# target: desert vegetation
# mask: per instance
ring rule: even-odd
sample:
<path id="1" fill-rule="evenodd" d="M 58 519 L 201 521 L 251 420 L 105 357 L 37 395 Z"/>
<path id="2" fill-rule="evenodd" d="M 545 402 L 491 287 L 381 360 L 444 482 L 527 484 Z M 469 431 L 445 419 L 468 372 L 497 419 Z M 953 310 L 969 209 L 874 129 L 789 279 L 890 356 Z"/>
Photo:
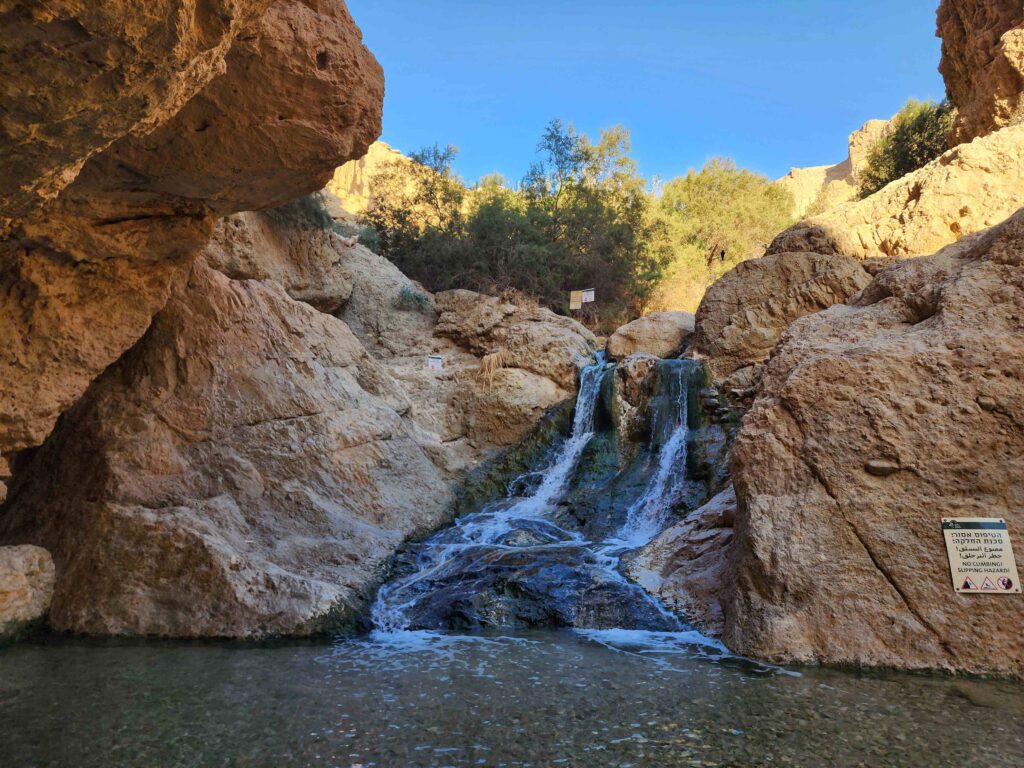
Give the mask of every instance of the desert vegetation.
<path id="1" fill-rule="evenodd" d="M 657 186 L 642 176 L 630 155 L 630 132 L 620 126 L 601 131 L 596 141 L 556 119 L 546 126 L 538 146 L 538 158 L 518 184 L 491 175 L 468 187 L 452 170 L 457 148 L 434 146 L 410 155 L 414 163 L 389 162 L 371 180 L 374 207 L 364 215 L 382 255 L 433 291 L 462 287 L 495 294 L 514 289 L 555 310 L 567 313 L 570 290 L 594 287 L 599 300 L 574 314 L 595 329 L 609 329 L 647 310 L 663 308 L 694 309 L 707 285 L 730 266 L 755 255 L 788 222 L 789 194 L 771 186 L 768 179 L 737 167 L 730 160 L 713 159 L 702 170 Z"/>
<path id="2" fill-rule="evenodd" d="M 870 196 L 892 182 L 922 167 L 938 157 L 950 148 L 950 139 L 956 112 L 948 102 L 917 101 L 911 98 L 894 118 L 890 129 L 874 146 L 869 155 L 867 168 L 860 173 L 860 193 L 862 198 Z"/>

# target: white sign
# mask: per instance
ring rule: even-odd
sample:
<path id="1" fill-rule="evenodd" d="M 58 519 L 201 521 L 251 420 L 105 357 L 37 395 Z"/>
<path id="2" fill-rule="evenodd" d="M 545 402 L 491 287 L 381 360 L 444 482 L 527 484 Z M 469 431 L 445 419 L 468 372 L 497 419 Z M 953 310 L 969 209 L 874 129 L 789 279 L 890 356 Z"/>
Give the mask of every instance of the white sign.
<path id="1" fill-rule="evenodd" d="M 595 289 L 591 288 L 592 289 L 586 289 L 582 291 L 582 303 L 591 303 L 595 301 Z"/>
<path id="2" fill-rule="evenodd" d="M 1022 590 L 1014 558 L 1008 528 L 1004 518 L 942 518 L 942 526 L 955 592 L 971 594 L 1021 594 Z"/>
<path id="3" fill-rule="evenodd" d="M 439 371 L 443 370 L 443 358 L 439 355 L 430 355 L 427 359 L 428 368 L 433 371 Z"/>

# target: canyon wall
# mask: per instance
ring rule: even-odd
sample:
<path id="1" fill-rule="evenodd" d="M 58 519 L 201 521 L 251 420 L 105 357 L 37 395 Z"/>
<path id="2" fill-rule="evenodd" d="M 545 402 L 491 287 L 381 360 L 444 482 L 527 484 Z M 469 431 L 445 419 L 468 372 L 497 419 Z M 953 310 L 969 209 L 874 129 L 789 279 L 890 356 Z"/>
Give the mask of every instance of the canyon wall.
<path id="1" fill-rule="evenodd" d="M 958 110 L 954 131 L 954 142 L 965 142 L 1024 120 L 1024 101 L 1020 98 L 1024 89 L 1024 6 L 1017 0 L 942 0 L 937 16 L 937 35 L 943 39 L 940 68 L 946 83 L 949 98 Z"/>

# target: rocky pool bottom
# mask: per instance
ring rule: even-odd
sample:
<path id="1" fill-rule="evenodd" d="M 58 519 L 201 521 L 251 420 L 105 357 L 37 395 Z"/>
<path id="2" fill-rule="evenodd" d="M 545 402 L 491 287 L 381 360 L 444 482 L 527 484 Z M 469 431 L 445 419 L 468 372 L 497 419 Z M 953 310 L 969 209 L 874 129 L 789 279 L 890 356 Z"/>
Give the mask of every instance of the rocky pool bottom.
<path id="1" fill-rule="evenodd" d="M 1024 686 L 1016 683 L 916 675 L 770 667 L 732 657 L 696 633 L 663 634 L 613 630 L 464 637 L 422 632 L 340 639 L 332 644 L 225 645 L 210 643 L 136 643 L 49 638 L 0 650 L 0 765 L 9 767 L 320 766 L 568 766 L 576 768 L 670 766 L 899 766 L 1018 767 L 1024 765 Z"/>

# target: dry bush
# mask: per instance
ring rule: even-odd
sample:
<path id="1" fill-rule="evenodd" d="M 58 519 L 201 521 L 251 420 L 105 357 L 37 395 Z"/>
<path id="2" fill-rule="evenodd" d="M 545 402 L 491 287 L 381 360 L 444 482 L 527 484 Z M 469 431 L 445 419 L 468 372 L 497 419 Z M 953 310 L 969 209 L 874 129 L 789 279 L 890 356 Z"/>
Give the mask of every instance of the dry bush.
<path id="1" fill-rule="evenodd" d="M 512 359 L 511 353 L 506 349 L 503 348 L 491 353 L 484 355 L 480 362 L 476 378 L 486 380 L 488 389 L 493 386 L 493 378 L 497 371 L 510 366 Z"/>

